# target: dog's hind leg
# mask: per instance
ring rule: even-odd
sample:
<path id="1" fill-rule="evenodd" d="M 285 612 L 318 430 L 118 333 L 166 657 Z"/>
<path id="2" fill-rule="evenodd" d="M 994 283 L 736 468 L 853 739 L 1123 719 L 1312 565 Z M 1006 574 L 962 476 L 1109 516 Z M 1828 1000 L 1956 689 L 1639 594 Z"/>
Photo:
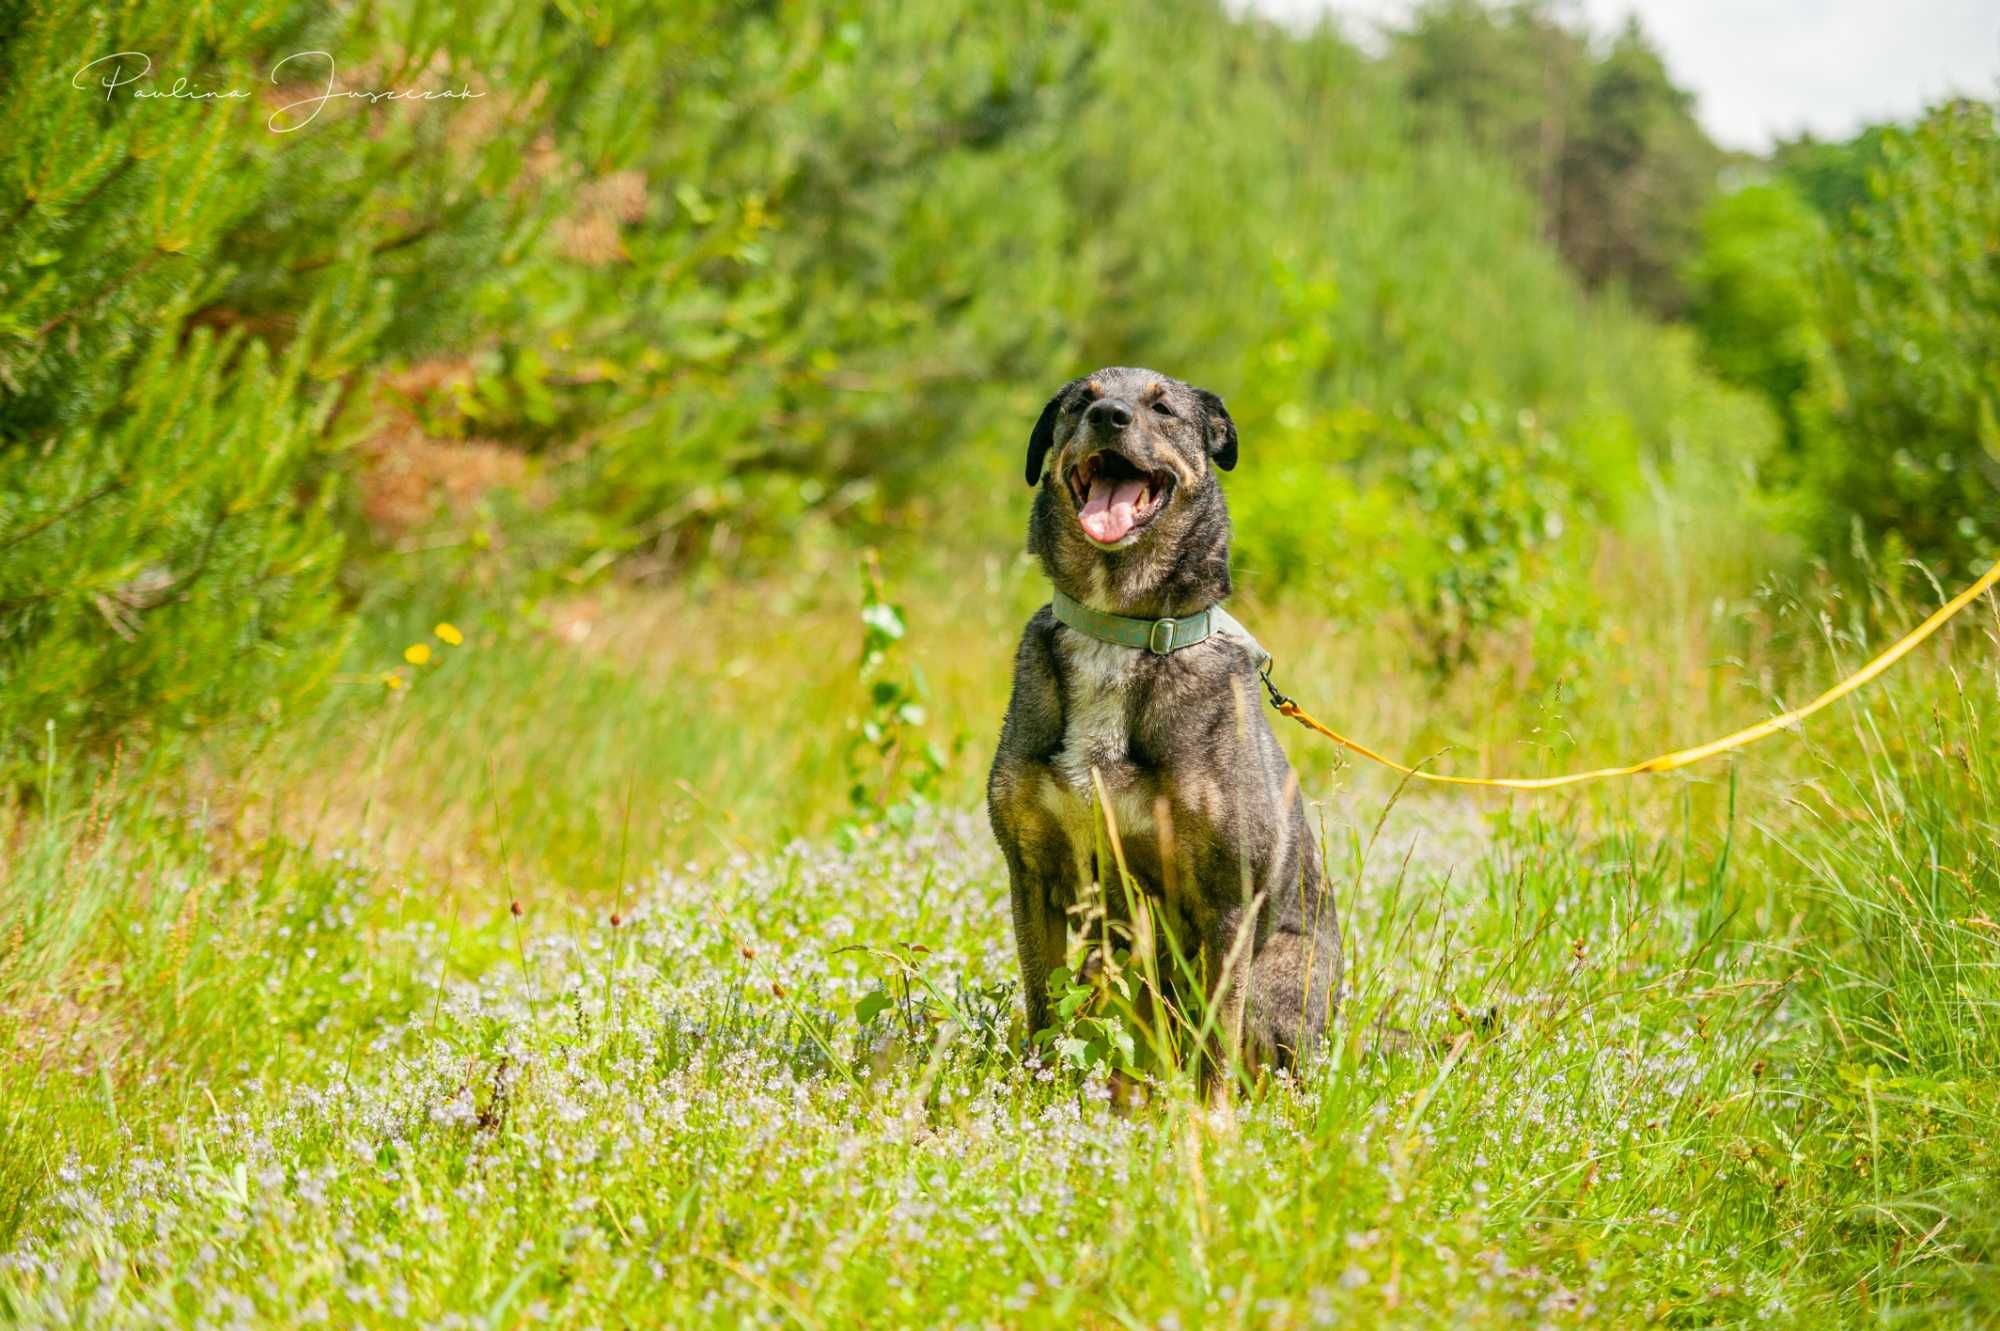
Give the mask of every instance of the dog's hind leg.
<path id="1" fill-rule="evenodd" d="M 1243 1041 L 1249 985 L 1244 974 L 1252 967 L 1250 930 L 1254 928 L 1254 911 L 1232 910 L 1219 914 L 1205 934 L 1201 956 L 1208 1037 L 1197 1051 L 1200 1092 L 1211 1107 L 1228 1107 L 1231 1082 L 1237 1071 L 1243 1068 Z"/>
<path id="2" fill-rule="evenodd" d="M 1281 930 L 1269 936 L 1251 964 L 1245 1018 L 1245 1054 L 1252 1063 L 1293 1069 L 1314 1051 L 1329 1019 L 1340 978 L 1339 944 L 1309 933 Z"/>
<path id="3" fill-rule="evenodd" d="M 1255 1064 L 1280 1068 L 1298 1068 L 1313 1054 L 1337 1003 L 1343 975 L 1340 933 L 1333 895 L 1324 881 L 1319 858 L 1296 802 L 1292 803 L 1289 843 L 1294 848 L 1283 871 L 1290 888 L 1278 890 L 1273 900 L 1272 925 L 1250 968 L 1246 1023 L 1246 1054 Z M 1296 783 L 1287 783 L 1292 799 L 1296 801 Z"/>

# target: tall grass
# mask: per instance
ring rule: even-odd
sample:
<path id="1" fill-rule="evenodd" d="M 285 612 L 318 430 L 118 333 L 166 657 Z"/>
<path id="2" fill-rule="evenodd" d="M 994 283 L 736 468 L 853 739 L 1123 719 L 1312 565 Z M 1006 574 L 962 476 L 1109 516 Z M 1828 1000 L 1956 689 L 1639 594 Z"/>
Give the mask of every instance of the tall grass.
<path id="1" fill-rule="evenodd" d="M 638 1314 L 670 1324 L 1264 1325 L 1392 1318 L 1486 1324 L 1982 1321 L 1994 1315 L 2000 990 L 1992 804 L 1999 623 L 1990 605 L 1857 702 L 1726 767 L 1572 799 L 1465 799 L 1402 791 L 1297 746 L 1350 942 L 1350 989 L 1336 1037 L 1305 1076 L 1249 1085 L 1226 1126 L 1170 1067 L 1141 1104 L 1107 1070 L 1022 1051 L 1001 867 L 969 804 L 985 740 L 949 769 L 960 793 L 908 835 L 861 836 L 845 852 L 780 831 L 826 829 L 840 816 L 838 718 L 860 711 L 845 600 L 813 583 L 761 625 L 729 598 L 599 603 L 587 637 L 560 618 L 519 634 L 478 623 L 393 692 L 373 672 L 425 629 L 388 623 L 357 648 L 351 693 L 322 722 L 179 786 L 74 787 L 57 752 L 49 797 L 11 815 L 0 952 L 0 1309 L 10 1321 L 125 1325 L 241 1321 L 597 1323 Z M 1664 701 L 1632 714 L 1660 653 L 1719 631 L 1703 609 L 1678 627 L 1641 628 L 1574 669 L 1639 661 L 1631 686 L 1541 703 L 1582 750 L 1757 710 L 1756 685 L 1823 680 L 1921 602 L 1911 589 L 1820 623 L 1776 612 L 1744 645 L 1789 667 L 1724 684 L 1667 670 Z M 1253 621 L 1292 665 L 1286 682 L 1369 716 L 1377 737 L 1496 734 L 1538 701 L 1493 673 L 1439 690 L 1396 668 L 1390 629 L 1290 646 L 1297 609 L 1265 607 Z M 988 720 L 1003 655 L 931 629 L 967 584 L 919 575 L 904 595 L 941 732 Z M 1036 594 L 1025 573 L 1000 563 L 977 585 L 997 626 Z"/>

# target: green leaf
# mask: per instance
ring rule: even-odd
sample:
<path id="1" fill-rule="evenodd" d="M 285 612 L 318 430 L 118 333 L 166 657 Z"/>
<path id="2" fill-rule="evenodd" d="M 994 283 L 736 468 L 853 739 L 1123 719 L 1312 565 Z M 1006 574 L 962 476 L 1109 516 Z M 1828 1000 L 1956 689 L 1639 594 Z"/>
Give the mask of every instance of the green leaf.
<path id="1" fill-rule="evenodd" d="M 885 991 L 877 989 L 864 996 L 855 1003 L 856 1016 L 859 1024 L 866 1026 L 892 1005 L 893 1001 Z"/>

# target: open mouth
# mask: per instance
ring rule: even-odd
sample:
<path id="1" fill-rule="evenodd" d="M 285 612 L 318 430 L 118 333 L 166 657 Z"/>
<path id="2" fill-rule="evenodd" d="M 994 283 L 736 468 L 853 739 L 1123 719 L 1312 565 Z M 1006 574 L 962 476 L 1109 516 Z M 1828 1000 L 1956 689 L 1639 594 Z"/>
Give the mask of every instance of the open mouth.
<path id="1" fill-rule="evenodd" d="M 1112 545 L 1122 540 L 1155 515 L 1163 506 L 1172 484 L 1171 474 L 1144 471 L 1126 457 L 1114 452 L 1102 451 L 1088 455 L 1068 472 L 1067 482 L 1078 509 L 1078 520 L 1087 536 L 1099 544 Z"/>

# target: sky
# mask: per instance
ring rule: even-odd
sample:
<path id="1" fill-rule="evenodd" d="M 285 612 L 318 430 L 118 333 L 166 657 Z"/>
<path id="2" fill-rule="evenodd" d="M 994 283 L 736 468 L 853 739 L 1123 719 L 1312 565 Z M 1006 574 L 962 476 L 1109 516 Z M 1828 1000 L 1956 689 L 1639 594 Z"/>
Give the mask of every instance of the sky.
<path id="1" fill-rule="evenodd" d="M 1953 93 L 2000 97 L 2000 0 L 1557 0 L 1555 10 L 1567 20 L 1582 19 L 1594 32 L 1611 33 L 1633 12 L 1663 55 L 1677 83 L 1697 95 L 1697 113 L 1713 138 L 1726 147 L 1762 151 L 1776 138 L 1808 130 L 1822 138 L 1845 138 L 1869 122 L 1912 118 L 1927 105 Z M 1305 21 L 1331 9 L 1353 35 L 1365 39 L 1375 23 L 1407 14 L 1414 0 L 1248 0 L 1251 8 L 1276 16 Z"/>

